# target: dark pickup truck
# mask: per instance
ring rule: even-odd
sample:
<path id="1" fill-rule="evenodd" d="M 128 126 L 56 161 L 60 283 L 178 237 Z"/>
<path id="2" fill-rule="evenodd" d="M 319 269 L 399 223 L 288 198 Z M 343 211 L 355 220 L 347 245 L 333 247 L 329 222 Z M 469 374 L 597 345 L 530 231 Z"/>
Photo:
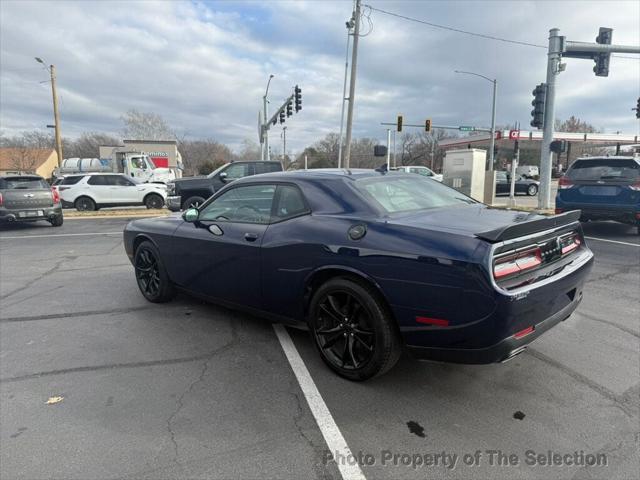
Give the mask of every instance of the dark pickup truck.
<path id="1" fill-rule="evenodd" d="M 57 227 L 63 225 L 63 217 L 62 208 L 58 191 L 50 186 L 42 177 L 35 175 L 13 175 L 0 177 L 0 222 L 19 222 L 45 220 Z"/>
<path id="2" fill-rule="evenodd" d="M 223 165 L 209 175 L 178 179 L 167 184 L 167 194 L 166 205 L 169 210 L 176 211 L 197 207 L 217 191 L 231 181 L 248 176 L 272 172 L 283 171 L 281 162 L 269 161 L 240 161 Z"/>

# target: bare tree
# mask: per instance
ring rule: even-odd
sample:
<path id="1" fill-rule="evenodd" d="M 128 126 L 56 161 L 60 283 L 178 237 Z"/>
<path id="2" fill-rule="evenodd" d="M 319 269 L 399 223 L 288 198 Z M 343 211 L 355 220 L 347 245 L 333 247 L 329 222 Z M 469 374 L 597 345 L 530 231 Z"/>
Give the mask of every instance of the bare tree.
<path id="1" fill-rule="evenodd" d="M 259 160 L 261 156 L 260 147 L 257 143 L 249 139 L 244 139 L 242 143 L 241 149 L 238 155 L 238 160 Z"/>
<path id="2" fill-rule="evenodd" d="M 68 158 L 76 157 L 83 158 L 94 158 L 99 156 L 99 145 L 111 145 L 115 146 L 121 144 L 121 140 L 111 135 L 94 132 L 86 132 L 79 135 L 81 136 L 74 140 L 65 139 L 63 143 L 64 151 Z"/>
<path id="3" fill-rule="evenodd" d="M 151 140 L 175 140 L 175 135 L 163 117 L 159 114 L 148 112 L 141 112 L 135 109 L 129 109 L 121 118 L 124 124 L 123 133 L 123 137 L 126 139 Z"/>
<path id="4" fill-rule="evenodd" d="M 35 173 L 36 167 L 38 166 L 36 157 L 38 152 L 33 149 L 26 147 L 17 147 L 12 150 L 11 159 L 12 167 L 17 171 L 25 173 Z"/>
<path id="5" fill-rule="evenodd" d="M 225 145 L 218 142 L 212 139 L 196 140 L 189 140 L 182 138 L 178 140 L 178 148 L 182 156 L 186 174 L 203 174 L 208 173 L 223 164 L 233 160 L 234 156 L 230 149 Z"/>

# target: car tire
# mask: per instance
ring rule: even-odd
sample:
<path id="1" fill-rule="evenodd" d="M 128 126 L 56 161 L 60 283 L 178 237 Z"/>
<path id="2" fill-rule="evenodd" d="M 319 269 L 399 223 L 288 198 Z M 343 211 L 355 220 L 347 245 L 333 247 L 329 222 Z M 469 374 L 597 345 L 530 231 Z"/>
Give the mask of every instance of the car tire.
<path id="1" fill-rule="evenodd" d="M 201 197 L 197 196 L 192 196 L 187 199 L 182 205 L 182 209 L 185 210 L 189 208 L 197 208 L 204 203 L 205 199 Z"/>
<path id="2" fill-rule="evenodd" d="M 527 195 L 530 196 L 535 196 L 538 192 L 538 186 L 534 184 L 532 184 L 527 187 Z"/>
<path id="3" fill-rule="evenodd" d="M 83 196 L 75 200 L 74 205 L 77 211 L 93 211 L 97 210 L 95 202 L 91 198 Z"/>
<path id="4" fill-rule="evenodd" d="M 54 216 L 49 222 L 53 227 L 59 227 L 63 225 L 63 214 L 59 214 L 59 215 Z"/>
<path id="5" fill-rule="evenodd" d="M 144 199 L 144 203 L 147 209 L 161 209 L 164 205 L 164 201 L 162 197 L 157 194 L 153 193 L 147 195 Z"/>
<path id="6" fill-rule="evenodd" d="M 143 241 L 137 248 L 134 255 L 134 265 L 136 281 L 143 296 L 149 301 L 153 303 L 163 303 L 172 299 L 175 295 L 175 289 L 173 284 L 169 278 L 157 247 L 151 241 Z"/>
<path id="7" fill-rule="evenodd" d="M 352 381 L 362 381 L 384 374 L 396 364 L 402 352 L 401 340 L 397 326 L 388 309 L 376 291 L 363 283 L 346 278 L 339 277 L 330 280 L 320 286 L 314 294 L 310 303 L 308 321 L 310 333 L 321 357 L 328 367 L 341 376 Z"/>

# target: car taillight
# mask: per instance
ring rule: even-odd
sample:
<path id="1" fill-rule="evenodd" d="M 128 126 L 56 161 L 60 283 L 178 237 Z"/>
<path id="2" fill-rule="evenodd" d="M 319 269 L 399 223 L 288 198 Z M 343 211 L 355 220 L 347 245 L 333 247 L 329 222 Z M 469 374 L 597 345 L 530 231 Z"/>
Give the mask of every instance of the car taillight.
<path id="1" fill-rule="evenodd" d="M 494 264 L 493 271 L 495 279 L 499 279 L 526 271 L 539 266 L 542 262 L 542 256 L 540 248 L 536 247 L 525 251 L 506 255 L 497 259 Z"/>
<path id="2" fill-rule="evenodd" d="M 0 206 L 3 206 L 3 197 L 1 193 L 0 194 Z"/>
<path id="3" fill-rule="evenodd" d="M 561 241 L 561 254 L 564 255 L 576 249 L 581 245 L 581 241 L 579 237 L 574 235 L 562 240 Z"/>
<path id="4" fill-rule="evenodd" d="M 555 214 L 559 214 L 563 213 L 563 210 L 560 208 L 555 208 Z"/>
<path id="5" fill-rule="evenodd" d="M 638 181 L 633 184 L 629 185 L 629 188 L 635 191 L 640 191 L 640 181 Z"/>
<path id="6" fill-rule="evenodd" d="M 565 176 L 564 176 L 559 179 L 558 183 L 558 187 L 559 189 L 563 189 L 572 188 L 574 185 L 572 181 L 570 180 Z"/>
<path id="7" fill-rule="evenodd" d="M 53 203 L 56 204 L 60 202 L 60 197 L 56 187 L 52 187 L 51 189 L 53 196 Z"/>

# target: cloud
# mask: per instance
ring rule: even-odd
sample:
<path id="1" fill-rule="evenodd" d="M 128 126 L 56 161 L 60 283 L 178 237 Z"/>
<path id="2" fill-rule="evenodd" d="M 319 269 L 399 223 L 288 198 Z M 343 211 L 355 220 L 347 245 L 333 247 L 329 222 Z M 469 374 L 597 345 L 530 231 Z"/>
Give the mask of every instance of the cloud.
<path id="1" fill-rule="evenodd" d="M 351 16 L 352 1 L 238 2 L 101 1 L 59 2 L 3 1 L 0 5 L 0 127 L 7 134 L 52 124 L 50 85 L 47 72 L 32 60 L 36 55 L 57 66 L 63 133 L 73 137 L 84 131 L 118 132 L 121 128 L 120 115 L 131 108 L 161 114 L 179 133 L 194 137 L 211 137 L 237 148 L 245 138 L 257 139 L 257 118 L 269 73 L 275 74 L 269 93 L 272 110 L 299 84 L 303 90 L 303 111 L 286 121 L 288 146 L 295 151 L 339 128 L 346 41 L 345 21 Z M 374 26 L 370 34 L 360 39 L 355 110 L 354 136 L 387 137 L 380 122 L 392 120 L 401 111 L 408 122 L 420 123 L 429 116 L 435 123 L 487 125 L 490 121 L 491 85 L 482 79 L 453 73 L 457 69 L 473 71 L 498 79 L 498 124 L 528 123 L 532 88 L 545 79 L 546 53 L 543 48 L 519 46 L 438 29 L 365 9 Z M 597 2 L 412 2 L 364 0 L 375 7 L 435 23 L 545 46 L 549 28 L 557 26 L 569 40 L 593 41 L 600 25 L 614 28 L 614 43 L 640 45 L 640 5 L 636 2 L 608 2 L 606 10 Z M 574 114 L 608 131 L 638 132 L 638 123 L 630 109 L 640 94 L 640 60 L 612 58 L 609 78 L 594 77 L 592 61 L 567 59 L 567 69 L 558 79 L 557 116 L 563 118 Z M 280 125 L 271 130 L 272 141 L 279 141 Z M 369 22 L 363 21 L 363 32 L 369 31 Z"/>

